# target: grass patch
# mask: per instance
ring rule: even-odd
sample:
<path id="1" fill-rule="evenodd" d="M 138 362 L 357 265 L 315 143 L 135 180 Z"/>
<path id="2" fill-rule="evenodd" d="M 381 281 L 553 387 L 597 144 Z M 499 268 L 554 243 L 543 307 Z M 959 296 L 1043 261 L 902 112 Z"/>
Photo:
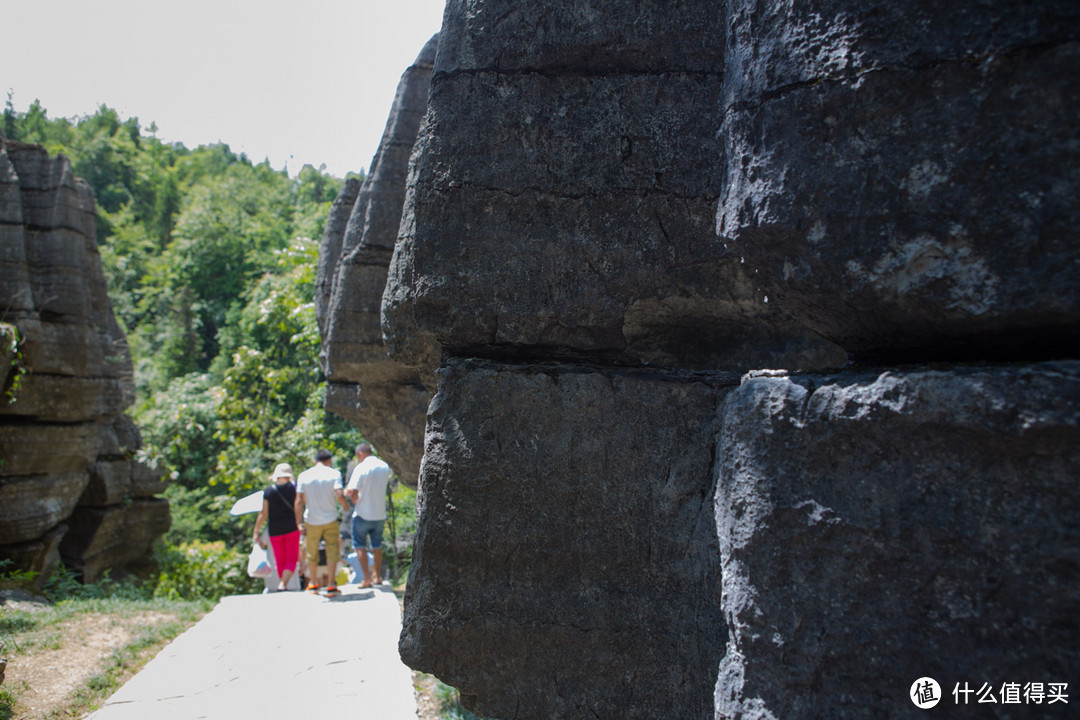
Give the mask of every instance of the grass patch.
<path id="1" fill-rule="evenodd" d="M 32 630 L 37 627 L 37 621 L 33 613 L 22 611 L 9 611 L 0 617 L 0 637 L 20 633 L 24 633 Z"/>
<path id="2" fill-rule="evenodd" d="M 114 650 L 101 671 L 88 679 L 83 687 L 77 690 L 70 704 L 64 709 L 49 716 L 51 718 L 76 718 L 96 709 L 160 650 L 197 620 L 198 616 L 183 620 L 179 620 L 151 627 L 145 627 L 127 644 Z"/>
<path id="3" fill-rule="evenodd" d="M 0 686 L 0 720 L 10 720 L 14 716 L 15 696 L 10 688 L 6 686 Z"/>
<path id="4" fill-rule="evenodd" d="M 88 675 L 72 683 L 71 691 L 44 699 L 35 696 L 34 705 L 47 707 L 40 716 L 49 720 L 81 717 L 95 709 L 170 641 L 200 619 L 214 604 L 209 600 L 187 601 L 90 597 L 65 600 L 31 610 L 6 610 L 0 622 L 0 636 L 9 659 L 6 682 L 0 689 L 0 720 L 19 717 L 19 697 L 30 690 L 22 674 L 29 674 L 37 691 L 51 684 L 37 676 L 60 659 Z M 116 642 L 120 638 L 119 645 L 110 649 L 103 642 Z"/>

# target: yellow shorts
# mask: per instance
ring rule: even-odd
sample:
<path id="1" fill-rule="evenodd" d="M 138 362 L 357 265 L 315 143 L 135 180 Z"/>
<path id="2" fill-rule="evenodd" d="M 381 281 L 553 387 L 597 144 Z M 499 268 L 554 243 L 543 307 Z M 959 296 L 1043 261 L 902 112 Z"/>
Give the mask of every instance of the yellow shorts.
<path id="1" fill-rule="evenodd" d="M 338 522 L 328 524 L 322 525 L 306 525 L 306 557 L 309 569 L 307 574 L 312 575 L 319 565 L 318 557 L 319 540 L 325 541 L 326 559 L 328 566 L 340 562 L 340 531 Z"/>

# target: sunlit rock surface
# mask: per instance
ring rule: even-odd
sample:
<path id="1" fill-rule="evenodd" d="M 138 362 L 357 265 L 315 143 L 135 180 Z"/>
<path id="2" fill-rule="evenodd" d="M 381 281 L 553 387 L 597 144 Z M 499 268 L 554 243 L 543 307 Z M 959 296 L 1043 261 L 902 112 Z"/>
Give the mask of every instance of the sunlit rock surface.
<path id="1" fill-rule="evenodd" d="M 449 1 L 382 302 L 382 329 L 390 355 L 439 390 L 431 402 L 419 482 L 420 518 L 400 646 L 405 661 L 460 688 L 466 706 L 495 718 L 696 718 L 907 717 L 918 711 L 908 693 L 917 677 L 936 676 L 950 704 L 953 684 L 1066 683 L 1079 664 L 1078 447 L 1077 289 L 1078 13 L 1076 3 L 990 1 L 966 8 L 920 1 L 895 5 L 817 1 L 511 3 L 507 0 Z M 1020 717 L 1000 704 L 978 709 L 992 717 Z"/>
<path id="2" fill-rule="evenodd" d="M 94 201 L 89 186 L 73 176 L 70 163 L 64 156 L 50 156 L 42 147 L 0 140 L 0 285 L 7 295 L 3 321 L 19 344 L 8 342 L 5 390 L 0 413 L 0 557 L 11 558 L 18 568 L 39 571 L 38 584 L 43 583 L 60 558 L 90 581 L 104 570 L 120 571 L 147 558 L 153 541 L 169 527 L 168 503 L 153 497 L 163 489 L 159 474 L 133 459 L 141 441 L 138 430 L 123 413 L 133 401 L 130 354 L 109 302 L 96 241 Z M 121 515 L 112 523 L 65 536 L 73 519 L 92 505 Z"/>
<path id="3" fill-rule="evenodd" d="M 438 39 L 433 37 L 402 76 L 381 143 L 365 182 L 348 179 L 332 209 L 320 252 L 316 305 L 323 341 L 322 363 L 328 379 L 326 408 L 355 424 L 406 485 L 415 486 L 422 453 L 424 420 L 431 392 L 416 369 L 388 357 L 381 330 L 381 301 L 403 211 L 409 159 L 425 108 Z"/>
<path id="4" fill-rule="evenodd" d="M 728 63 L 720 125 L 726 180 L 718 211 L 718 230 L 724 245 L 745 259 L 769 299 L 860 358 L 886 362 L 1074 357 L 1080 344 L 1080 264 L 1077 257 L 1077 226 L 1080 221 L 1080 153 L 1076 119 L 1080 110 L 1080 6 L 1067 0 L 997 1 L 962 8 L 926 0 L 888 4 L 804 0 L 781 3 L 732 0 L 727 16 Z"/>

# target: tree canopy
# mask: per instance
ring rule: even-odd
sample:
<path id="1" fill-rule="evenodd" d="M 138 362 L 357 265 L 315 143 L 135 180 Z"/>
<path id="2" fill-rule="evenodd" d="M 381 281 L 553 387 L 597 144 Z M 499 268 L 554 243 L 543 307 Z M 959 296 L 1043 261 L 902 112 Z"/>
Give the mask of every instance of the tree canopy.
<path id="1" fill-rule="evenodd" d="M 122 119 L 116 111 L 103 105 L 90 116 L 52 119 L 36 100 L 25 113 L 15 112 L 9 96 L 1 128 L 8 139 L 39 144 L 70 157 L 75 173 L 91 185 L 98 205 L 98 240 L 113 308 L 128 338 L 135 369 L 136 404 L 131 413 L 143 432 L 145 459 L 164 468 L 174 482 L 170 492 L 192 506 L 204 506 L 217 496 L 235 498 L 263 485 L 275 462 L 308 465 L 315 447 L 327 447 L 344 459 L 361 436 L 346 423 L 322 410 L 325 382 L 317 359 L 320 345 L 313 304 L 318 245 L 332 203 L 344 181 L 307 165 L 294 177 L 215 144 L 192 149 L 156 138 L 156 127 L 142 128 L 137 118 Z M 179 539 L 183 539 L 185 516 L 179 513 Z"/>

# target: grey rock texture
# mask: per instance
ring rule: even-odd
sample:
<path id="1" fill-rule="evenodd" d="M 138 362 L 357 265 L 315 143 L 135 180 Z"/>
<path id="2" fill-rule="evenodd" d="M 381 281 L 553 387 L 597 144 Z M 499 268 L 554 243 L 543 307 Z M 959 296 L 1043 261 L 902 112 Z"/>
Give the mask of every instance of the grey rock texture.
<path id="1" fill-rule="evenodd" d="M 716 513 L 723 563 L 724 610 L 732 631 L 717 687 L 717 718 L 846 718 L 905 717 L 917 710 L 906 694 L 917 677 L 933 676 L 949 694 L 956 683 L 990 682 L 998 694 L 1004 682 L 1068 682 L 1080 665 L 1080 591 L 1078 587 L 1080 510 L 1080 362 L 872 372 L 868 373 L 747 377 L 724 401 Z M 974 716 L 1023 717 L 1022 708 L 981 706 Z"/>
<path id="2" fill-rule="evenodd" d="M 431 403 L 419 484 L 420 516 L 400 644 L 404 660 L 460 688 L 467 707 L 498 718 L 901 718 L 920 714 L 907 693 L 917 677 L 937 677 L 950 704 L 953 683 L 1071 682 L 1079 662 L 1080 528 L 1077 196 L 1078 9 L 1074 2 L 852 3 L 841 0 L 513 3 L 506 0 L 449 0 L 382 303 L 382 329 L 390 355 L 439 389 Z M 1000 704 L 942 708 L 948 716 L 1019 718 L 1025 709 Z"/>
<path id="3" fill-rule="evenodd" d="M 637 371 L 603 372 L 587 367 L 516 366 L 456 361 L 447 364 L 429 416 L 419 507 L 423 520 L 416 539 L 400 648 L 405 663 L 436 675 L 458 688 L 469 705 L 485 717 L 575 718 L 590 717 L 669 718 L 673 698 L 679 698 L 678 717 L 710 717 L 713 709 L 713 675 L 699 669 L 718 667 L 727 633 L 720 608 L 719 553 L 713 515 L 713 444 L 718 428 L 718 397 L 730 379 Z"/>
<path id="4" fill-rule="evenodd" d="M 168 529 L 171 519 L 168 501 L 160 498 L 143 498 L 134 498 L 130 503 L 103 507 L 80 505 L 68 520 L 69 528 L 58 549 L 65 564 L 75 568 L 86 578 L 97 578 L 107 569 L 125 568 L 147 560 L 153 542 Z"/>
<path id="5" fill-rule="evenodd" d="M 736 0 L 730 4 L 721 134 L 728 177 L 718 210 L 718 230 L 726 245 L 752 266 L 764 294 L 809 326 L 865 360 L 1014 359 L 1075 356 L 1080 336 L 1080 266 L 1075 229 L 1080 216 L 1080 156 L 1075 119 L 1080 111 L 1080 7 L 1069 1 L 989 2 L 963 8 L 931 2 L 857 4 L 832 0 L 777 3 Z"/>
<path id="6" fill-rule="evenodd" d="M 378 152 L 362 185 L 356 180 L 347 181 L 334 204 L 321 247 L 317 283 L 316 309 L 323 340 L 322 364 L 328 380 L 326 407 L 358 427 L 404 483 L 414 488 L 423 450 L 423 426 L 431 392 L 416 369 L 389 357 L 383 339 L 381 324 L 381 303 L 404 205 L 409 159 L 425 108 L 438 39 L 436 35 L 427 43 L 412 66 L 403 73 Z"/>
<path id="7" fill-rule="evenodd" d="M 716 241 L 712 222 L 723 179 L 716 128 L 698 115 L 719 107 L 724 73 L 722 3 L 588 2 L 557 8 L 552 3 L 523 5 L 501 1 L 448 4 L 428 111 L 417 147 L 408 204 L 413 210 L 403 223 L 384 300 L 384 329 L 394 357 L 417 364 L 438 360 L 435 344 L 454 354 L 508 358 L 590 358 L 619 365 L 647 363 L 687 369 L 758 367 L 820 367 L 843 362 L 844 354 L 762 302 L 737 258 Z M 658 53 L 658 36 L 680 39 Z"/>
<path id="8" fill-rule="evenodd" d="M 0 140 L 0 286 L 7 295 L 3 321 L 18 332 L 19 344 L 5 349 L 5 390 L 12 390 L 13 402 L 5 394 L 0 414 L 0 556 L 13 559 L 18 567 L 40 571 L 38 582 L 43 583 L 63 552 L 64 560 L 91 581 L 104 569 L 123 571 L 128 564 L 148 555 L 150 543 L 169 527 L 168 505 L 164 501 L 130 502 L 131 498 L 150 498 L 163 489 L 159 474 L 133 460 L 141 441 L 137 430 L 123 413 L 135 398 L 127 342 L 112 313 L 97 248 L 94 199 L 88 186 L 73 176 L 70 163 L 64 156 L 50 156 L 42 147 Z M 98 533 L 86 532 L 79 539 L 64 536 L 71 520 L 83 505 L 123 508 L 123 520 Z M 118 547 L 110 552 L 98 551 L 90 564 L 85 552 L 94 545 Z M 17 367 L 26 371 L 14 386 Z"/>

